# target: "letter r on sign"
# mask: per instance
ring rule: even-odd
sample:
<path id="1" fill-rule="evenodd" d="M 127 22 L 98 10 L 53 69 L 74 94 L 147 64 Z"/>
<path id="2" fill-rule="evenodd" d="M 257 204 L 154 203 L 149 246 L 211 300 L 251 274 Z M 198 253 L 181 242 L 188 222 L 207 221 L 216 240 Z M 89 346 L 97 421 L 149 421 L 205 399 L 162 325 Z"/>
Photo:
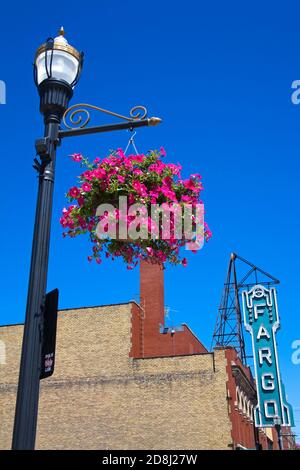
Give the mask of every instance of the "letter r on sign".
<path id="1" fill-rule="evenodd" d="M 259 361 L 260 365 L 262 365 L 264 360 L 265 359 L 268 364 L 271 365 L 272 365 L 272 353 L 270 348 L 261 348 L 258 350 L 259 356 Z"/>

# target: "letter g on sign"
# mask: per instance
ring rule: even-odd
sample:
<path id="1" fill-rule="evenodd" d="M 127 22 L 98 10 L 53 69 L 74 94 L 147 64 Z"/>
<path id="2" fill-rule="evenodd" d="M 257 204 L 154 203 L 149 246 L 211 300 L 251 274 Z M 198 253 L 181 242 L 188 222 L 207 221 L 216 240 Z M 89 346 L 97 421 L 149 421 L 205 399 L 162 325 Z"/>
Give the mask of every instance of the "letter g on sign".
<path id="1" fill-rule="evenodd" d="M 271 373 L 264 373 L 266 374 L 262 374 L 261 381 L 262 385 L 262 389 L 265 391 L 272 391 L 275 389 L 274 378 L 273 374 Z"/>

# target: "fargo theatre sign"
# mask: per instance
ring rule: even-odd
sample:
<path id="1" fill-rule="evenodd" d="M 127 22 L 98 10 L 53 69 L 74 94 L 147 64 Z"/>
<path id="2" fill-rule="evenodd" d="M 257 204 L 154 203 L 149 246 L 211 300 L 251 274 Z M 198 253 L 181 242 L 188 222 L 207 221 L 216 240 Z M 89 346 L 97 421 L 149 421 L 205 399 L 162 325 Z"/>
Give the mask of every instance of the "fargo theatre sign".
<path id="1" fill-rule="evenodd" d="M 280 375 L 276 341 L 275 335 L 280 325 L 278 312 L 276 290 L 273 288 L 268 289 L 261 285 L 255 285 L 251 290 L 242 292 L 245 329 L 251 333 L 254 361 L 255 372 L 257 384 L 258 403 L 254 411 L 255 425 L 258 427 L 265 427 L 274 426 L 274 418 L 279 417 L 283 426 L 294 426 L 292 409 L 286 400 L 284 387 Z"/>

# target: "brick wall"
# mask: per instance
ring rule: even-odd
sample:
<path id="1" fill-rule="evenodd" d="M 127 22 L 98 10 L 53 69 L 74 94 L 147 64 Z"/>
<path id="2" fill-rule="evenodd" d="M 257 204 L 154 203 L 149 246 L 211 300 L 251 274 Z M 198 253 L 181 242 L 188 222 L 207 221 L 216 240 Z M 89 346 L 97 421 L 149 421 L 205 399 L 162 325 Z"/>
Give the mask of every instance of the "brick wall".
<path id="1" fill-rule="evenodd" d="M 210 354 L 186 324 L 181 331 L 161 333 L 159 328 L 164 326 L 164 272 L 160 266 L 142 262 L 140 286 L 141 297 L 140 304 L 132 303 L 60 311 L 58 317 L 56 368 L 53 376 L 41 382 L 40 404 L 37 439 L 37 449 L 230 449 L 239 446 L 254 448 L 255 444 L 252 409 L 256 402 L 256 394 L 250 371 L 242 365 L 233 348 L 221 349 Z M 10 448 L 11 440 L 23 326 L 0 327 L 0 448 Z M 279 448 L 273 429 L 256 432 L 264 449 L 274 440 L 274 448 Z"/>
<path id="2" fill-rule="evenodd" d="M 37 448 L 47 449 L 229 449 L 232 442 L 228 403 L 226 392 L 227 362 L 224 351 L 218 351 L 214 354 L 206 353 L 174 357 L 136 358 L 130 357 L 132 325 L 132 317 L 141 309 L 134 303 L 101 307 L 77 309 L 59 312 L 58 320 L 56 370 L 52 377 L 41 382 L 41 389 L 37 441 Z M 0 338 L 6 345 L 7 364 L 0 364 L 0 448 L 10 448 L 22 331 L 22 326 L 0 327 Z"/>
<path id="3" fill-rule="evenodd" d="M 242 446 L 246 448 L 255 449 L 258 441 L 258 436 L 255 432 L 253 417 L 253 409 L 257 402 L 255 385 L 249 368 L 244 366 L 240 360 L 235 349 L 228 347 L 225 351 L 225 356 L 227 360 L 227 387 L 230 412 L 230 418 L 232 425 L 232 437 L 234 449 L 238 446 Z"/>

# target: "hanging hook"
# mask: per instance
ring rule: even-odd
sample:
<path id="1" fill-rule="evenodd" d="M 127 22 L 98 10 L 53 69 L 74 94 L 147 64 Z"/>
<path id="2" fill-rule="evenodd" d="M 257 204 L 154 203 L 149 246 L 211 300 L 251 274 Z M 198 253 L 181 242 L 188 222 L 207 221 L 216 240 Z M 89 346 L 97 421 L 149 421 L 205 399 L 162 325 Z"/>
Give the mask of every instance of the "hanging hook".
<path id="1" fill-rule="evenodd" d="M 136 137 L 137 132 L 132 129 L 134 128 L 130 128 L 129 131 L 129 132 L 133 132 L 133 133 L 129 139 L 129 140 L 124 153 L 126 155 L 127 152 L 130 146 L 131 144 L 136 154 L 137 155 L 138 155 L 138 151 L 135 144 L 134 139 L 135 135 Z"/>

